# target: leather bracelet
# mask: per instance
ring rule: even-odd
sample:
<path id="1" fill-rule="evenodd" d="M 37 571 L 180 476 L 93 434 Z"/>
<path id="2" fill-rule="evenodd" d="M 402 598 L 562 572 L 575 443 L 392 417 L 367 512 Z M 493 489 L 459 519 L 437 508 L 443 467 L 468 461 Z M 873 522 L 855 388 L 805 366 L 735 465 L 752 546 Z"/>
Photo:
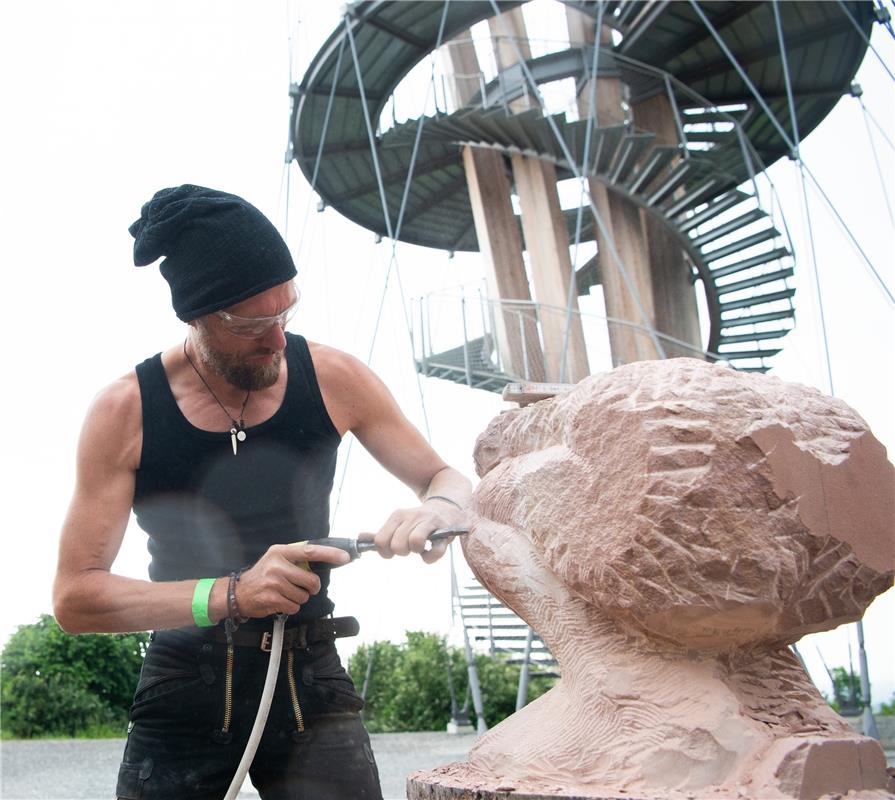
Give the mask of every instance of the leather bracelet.
<path id="1" fill-rule="evenodd" d="M 246 622 L 248 618 L 244 618 L 240 614 L 236 593 L 236 586 L 243 570 L 230 572 L 227 593 L 227 605 L 228 619 L 236 625 Z"/>
<path id="2" fill-rule="evenodd" d="M 447 497 L 437 495 L 433 495 L 425 498 L 424 502 L 428 502 L 430 500 L 440 500 L 444 502 L 448 503 L 454 506 L 458 509 L 462 510 L 462 506 L 455 501 Z"/>

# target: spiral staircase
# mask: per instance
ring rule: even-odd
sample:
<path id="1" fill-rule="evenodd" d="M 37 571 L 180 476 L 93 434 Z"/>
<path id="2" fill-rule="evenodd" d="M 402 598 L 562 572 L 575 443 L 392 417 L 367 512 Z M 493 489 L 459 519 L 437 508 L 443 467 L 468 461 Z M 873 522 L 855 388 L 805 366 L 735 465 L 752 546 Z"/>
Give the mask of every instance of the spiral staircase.
<path id="1" fill-rule="evenodd" d="M 750 188 L 750 178 L 790 151 L 788 145 L 743 78 L 745 74 L 784 130 L 792 133 L 786 90 L 771 2 L 716 2 L 695 4 L 629 1 L 565 3 L 614 27 L 622 39 L 599 56 L 598 74 L 617 74 L 628 87 L 632 103 L 666 90 L 675 108 L 679 139 L 675 147 L 660 143 L 654 134 L 629 124 L 597 126 L 592 132 L 585 174 L 642 207 L 675 235 L 703 289 L 709 318 L 708 357 L 724 359 L 739 369 L 766 370 L 794 322 L 793 247 Z M 365 120 L 376 120 L 400 80 L 435 47 L 494 13 L 491 2 L 356 2 L 346 7 L 345 24 L 335 31 L 313 61 L 300 85 L 292 87 L 291 153 L 325 203 L 369 230 L 404 241 L 454 252 L 479 249 L 460 151 L 465 144 L 530 155 L 554 162 L 559 180 L 572 176 L 582 166 L 588 122 L 554 114 L 551 121 L 536 109 L 513 114 L 508 103 L 526 88 L 522 69 L 510 70 L 488 85 L 468 107 L 397 125 L 369 140 Z M 845 16 L 848 12 L 867 33 L 875 18 L 872 2 L 802 2 L 778 4 L 799 132 L 805 137 L 847 92 L 867 46 Z M 526 61 L 527 72 L 540 84 L 566 77 L 586 81 L 593 50 L 585 46 Z M 600 273 L 598 262 L 579 275 L 578 289 L 585 292 Z M 564 210 L 571 242 L 574 236 L 578 209 Z M 743 72 L 736 70 L 713 36 L 722 37 Z M 580 233 L 582 242 L 595 237 L 590 213 Z M 495 3 L 500 12 L 521 5 L 516 1 Z M 561 147 L 553 128 L 559 129 L 565 148 Z"/>

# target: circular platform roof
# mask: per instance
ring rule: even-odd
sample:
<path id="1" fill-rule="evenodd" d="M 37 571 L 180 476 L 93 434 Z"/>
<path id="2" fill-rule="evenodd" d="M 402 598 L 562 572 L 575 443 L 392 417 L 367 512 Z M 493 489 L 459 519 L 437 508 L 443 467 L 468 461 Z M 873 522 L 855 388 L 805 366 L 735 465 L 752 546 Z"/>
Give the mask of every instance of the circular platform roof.
<path id="1" fill-rule="evenodd" d="M 345 23 L 335 30 L 311 63 L 300 85 L 293 90 L 295 102 L 291 121 L 293 156 L 324 201 L 349 219 L 379 234 L 388 235 L 365 119 L 365 109 L 357 74 L 361 74 L 367 113 L 374 126 L 388 98 L 405 75 L 436 47 L 443 16 L 442 42 L 460 34 L 477 22 L 493 15 L 492 3 L 470 0 L 448 4 L 427 0 L 377 1 L 347 5 Z M 692 5 L 682 2 L 605 2 L 604 19 L 624 34 L 617 53 L 666 71 L 714 104 L 756 106 L 755 98 Z M 800 135 L 803 139 L 824 118 L 849 87 L 865 53 L 866 42 L 845 15 L 847 10 L 868 36 L 874 17 L 872 2 L 781 2 L 779 6 Z M 455 144 L 438 140 L 421 142 L 399 240 L 451 250 L 478 250 L 459 149 Z M 739 1 L 699 3 L 700 11 L 708 18 L 790 137 L 791 125 L 772 3 Z M 411 162 L 412 144 L 395 128 L 374 140 L 393 231 Z M 789 147 L 765 113 L 752 113 L 744 125 L 744 132 L 766 166 L 789 153 Z M 565 3 L 596 18 L 597 2 Z M 517 0 L 496 3 L 502 12 L 522 4 Z M 347 30 L 350 26 L 357 58 L 356 64 Z M 736 165 L 726 162 L 725 171 L 736 170 Z M 748 177 L 744 166 L 738 178 Z"/>

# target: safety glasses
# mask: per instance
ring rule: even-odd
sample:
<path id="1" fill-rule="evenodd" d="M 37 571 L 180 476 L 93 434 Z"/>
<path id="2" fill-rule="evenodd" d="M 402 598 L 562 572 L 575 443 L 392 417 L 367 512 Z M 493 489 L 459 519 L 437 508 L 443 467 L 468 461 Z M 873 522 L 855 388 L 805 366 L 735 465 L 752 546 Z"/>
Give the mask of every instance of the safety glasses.
<path id="1" fill-rule="evenodd" d="M 222 326 L 228 333 L 241 338 L 253 339 L 262 337 L 277 325 L 284 329 L 297 310 L 299 301 L 298 293 L 295 300 L 289 307 L 279 314 L 274 316 L 243 317 L 221 310 L 214 312 L 221 321 Z"/>

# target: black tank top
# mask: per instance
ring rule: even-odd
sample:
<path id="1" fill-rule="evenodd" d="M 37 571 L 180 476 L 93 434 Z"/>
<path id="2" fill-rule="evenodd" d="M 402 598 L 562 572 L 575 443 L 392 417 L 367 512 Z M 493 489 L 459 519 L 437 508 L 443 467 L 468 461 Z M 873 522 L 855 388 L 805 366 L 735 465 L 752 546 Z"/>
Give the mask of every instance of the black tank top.
<path id="1" fill-rule="evenodd" d="M 329 504 L 340 437 L 324 406 L 308 346 L 302 336 L 286 334 L 287 385 L 282 405 L 270 419 L 246 430 L 247 436 L 233 456 L 230 433 L 205 431 L 192 426 L 177 406 L 158 353 L 135 367 L 142 399 L 143 440 L 140 466 L 136 475 L 134 510 L 138 524 L 149 535 L 150 579 L 158 581 L 222 576 L 255 562 L 271 545 L 327 536 L 329 529 Z M 315 565 L 323 587 L 299 611 L 299 619 L 312 619 L 332 612 L 334 606 L 327 596 L 330 569 Z"/>

